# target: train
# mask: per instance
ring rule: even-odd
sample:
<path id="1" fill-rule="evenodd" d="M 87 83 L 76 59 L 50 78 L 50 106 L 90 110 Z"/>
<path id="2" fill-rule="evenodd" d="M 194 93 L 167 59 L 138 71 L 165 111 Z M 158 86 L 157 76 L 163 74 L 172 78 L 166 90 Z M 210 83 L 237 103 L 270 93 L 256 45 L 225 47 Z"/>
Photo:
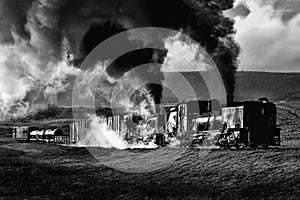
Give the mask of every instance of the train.
<path id="1" fill-rule="evenodd" d="M 229 105 L 223 106 L 216 100 L 201 101 L 197 100 L 180 103 L 166 103 L 155 106 L 155 111 L 152 115 L 146 118 L 141 117 L 128 113 L 121 113 L 114 115 L 104 115 L 98 116 L 99 123 L 106 125 L 107 131 L 112 131 L 123 140 L 130 144 L 142 143 L 146 145 L 152 142 L 161 147 L 167 146 L 175 143 L 194 148 L 205 146 L 218 146 L 222 148 L 232 148 L 257 147 L 280 146 L 280 130 L 276 125 L 276 118 L 277 112 L 276 105 L 265 98 L 261 98 L 256 101 L 233 102 Z M 67 127 L 52 127 L 52 129 L 43 130 L 30 127 L 25 134 L 20 134 L 20 127 L 14 130 L 14 137 L 17 138 L 21 136 L 25 139 L 30 140 L 66 143 L 77 143 L 83 141 L 90 127 L 91 120 L 78 120 L 71 121 Z"/>

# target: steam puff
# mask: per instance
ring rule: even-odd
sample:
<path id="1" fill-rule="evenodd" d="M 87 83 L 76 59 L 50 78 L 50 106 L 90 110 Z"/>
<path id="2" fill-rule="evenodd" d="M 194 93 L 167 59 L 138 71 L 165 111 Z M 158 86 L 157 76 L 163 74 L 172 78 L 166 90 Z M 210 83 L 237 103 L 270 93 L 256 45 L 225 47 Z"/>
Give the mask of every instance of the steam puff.
<path id="1" fill-rule="evenodd" d="M 1 108 L 2 118 L 12 114 L 14 116 L 26 113 L 32 106 L 35 102 L 26 100 L 33 100 L 37 98 L 28 95 L 43 96 L 45 101 L 40 103 L 45 104 L 52 103 L 56 103 L 56 95 L 60 92 L 64 91 L 68 85 L 66 80 L 69 75 L 75 75 L 80 71 L 69 65 L 66 59 L 66 49 L 68 49 L 66 42 L 63 43 L 61 31 L 58 28 L 57 13 L 55 13 L 62 4 L 63 0 L 58 3 L 42 0 L 34 2 L 26 15 L 27 21 L 25 21 L 25 17 L 20 15 L 21 12 L 8 1 L 0 1 L 1 17 L 0 25 L 1 29 L 0 34 L 0 61 L 1 71 L 0 76 Z"/>
<path id="2" fill-rule="evenodd" d="M 0 87 L 2 103 L 5 109 L 0 110 L 4 113 L 17 115 L 27 111 L 29 111 L 21 107 L 19 113 L 18 110 L 11 110 L 15 103 L 25 99 L 29 91 L 34 90 L 41 91 L 46 100 L 47 98 L 49 103 L 55 103 L 56 95 L 58 93 L 65 90 L 68 85 L 65 82 L 68 75 L 75 75 L 80 71 L 71 66 L 70 67 L 66 61 L 54 61 L 48 58 L 44 54 L 40 54 L 33 49 L 27 42 L 22 42 L 12 45 L 5 45 L 0 47 L 0 63 L 1 67 L 0 80 Z"/>
<path id="3" fill-rule="evenodd" d="M 75 146 L 94 147 L 112 148 L 121 149 L 131 149 L 148 148 L 150 149 L 157 148 L 157 145 L 152 142 L 151 142 L 147 145 L 143 143 L 129 144 L 117 133 L 113 131 L 108 128 L 106 123 L 99 123 L 99 119 L 95 115 L 91 115 L 90 117 L 89 115 L 90 123 L 91 121 L 90 126 L 87 132 L 84 136 L 82 140 L 79 141 Z M 145 133 L 148 134 L 150 133 Z"/>
<path id="4" fill-rule="evenodd" d="M 58 11 L 60 7 L 64 5 L 65 1 L 64 0 L 60 1 L 38 0 L 40 1 L 33 1 L 32 5 L 27 14 L 27 23 L 25 26 L 31 37 L 29 42 L 36 50 L 41 51 L 48 56 L 55 58 L 60 58 L 61 51 L 62 33 L 59 27 L 59 18 Z"/>
<path id="5" fill-rule="evenodd" d="M 299 53 L 300 49 L 300 40 L 299 35 L 300 29 L 299 25 L 300 21 L 300 16 L 299 14 L 287 21 L 282 21 L 282 16 L 286 11 L 281 11 L 274 9 L 272 2 L 267 3 L 260 0 L 253 1 L 245 1 L 251 11 L 249 15 L 244 19 L 236 18 L 236 27 L 237 31 L 236 38 L 241 47 L 240 62 L 241 69 L 265 71 L 299 71 L 299 65 L 300 57 Z"/>

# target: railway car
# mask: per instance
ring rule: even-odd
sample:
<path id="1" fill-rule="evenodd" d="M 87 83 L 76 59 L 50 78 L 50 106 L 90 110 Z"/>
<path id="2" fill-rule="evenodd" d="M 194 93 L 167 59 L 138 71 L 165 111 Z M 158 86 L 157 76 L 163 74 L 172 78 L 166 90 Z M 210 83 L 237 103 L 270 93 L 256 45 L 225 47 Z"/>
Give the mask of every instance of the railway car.
<path id="1" fill-rule="evenodd" d="M 47 129 L 43 130 L 35 129 L 33 131 L 29 132 L 29 140 L 32 141 L 53 142 L 60 143 L 65 143 L 69 142 L 69 135 L 64 135 L 63 131 L 61 129 L 57 128 L 55 129 Z M 33 129 L 32 127 L 31 129 Z"/>
<path id="2" fill-rule="evenodd" d="M 29 138 L 29 126 L 16 126 L 12 128 L 12 136 L 14 139 L 21 140 L 28 140 Z"/>

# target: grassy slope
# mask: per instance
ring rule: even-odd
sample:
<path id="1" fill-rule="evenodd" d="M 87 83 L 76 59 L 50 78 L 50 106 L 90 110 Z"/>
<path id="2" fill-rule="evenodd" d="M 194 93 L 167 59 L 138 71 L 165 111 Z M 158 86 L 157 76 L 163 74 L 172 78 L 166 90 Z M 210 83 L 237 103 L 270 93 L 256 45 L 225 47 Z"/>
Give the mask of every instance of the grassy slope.
<path id="1" fill-rule="evenodd" d="M 268 97 L 272 101 L 280 101 L 284 100 L 291 101 L 300 101 L 300 73 L 277 73 L 255 72 L 238 72 L 236 78 L 236 95 L 238 100 L 242 101 L 246 100 L 257 99 L 263 96 Z"/>
<path id="2" fill-rule="evenodd" d="M 256 100 L 261 97 L 266 97 L 273 101 L 280 101 L 284 100 L 291 101 L 300 101 L 300 85 L 299 87 L 300 79 L 300 73 L 278 73 L 256 72 L 237 72 L 236 77 L 235 100 L 238 101 L 252 100 Z M 199 97 L 208 96 L 207 90 L 203 81 L 199 74 L 194 72 L 185 72 L 183 74 L 192 86 Z M 179 82 L 177 85 L 178 89 L 184 91 L 184 88 L 181 88 L 181 84 Z M 176 76 L 171 73 L 167 73 L 169 77 Z M 165 92 L 167 97 L 171 96 L 170 92 Z"/>
<path id="3" fill-rule="evenodd" d="M 300 147 L 300 102 L 286 102 L 284 103 L 277 103 L 277 118 L 277 122 L 278 126 L 282 129 L 281 135 L 282 143 L 280 143 L 284 146 L 295 146 Z"/>
<path id="4" fill-rule="evenodd" d="M 21 144 L 2 141 L 0 148 L 0 180 L 1 196 L 7 198 L 63 198 L 75 198 L 80 199 L 84 198 L 113 199 L 152 199 L 169 197 L 176 199 L 190 198 L 199 199 L 234 199 L 241 198 L 264 199 L 297 199 L 300 195 L 300 157 L 299 151 L 260 150 L 256 151 L 223 151 L 215 150 L 210 152 L 194 150 L 182 152 L 182 156 L 165 168 L 153 172 L 138 174 L 127 173 L 104 166 L 91 156 L 85 148 L 74 148 L 43 144 Z M 129 157 L 120 158 L 118 153 L 111 152 L 110 158 L 121 164 Z M 171 151 L 165 148 L 160 154 L 159 158 L 164 159 Z M 136 152 L 138 157 L 143 157 L 144 152 Z"/>

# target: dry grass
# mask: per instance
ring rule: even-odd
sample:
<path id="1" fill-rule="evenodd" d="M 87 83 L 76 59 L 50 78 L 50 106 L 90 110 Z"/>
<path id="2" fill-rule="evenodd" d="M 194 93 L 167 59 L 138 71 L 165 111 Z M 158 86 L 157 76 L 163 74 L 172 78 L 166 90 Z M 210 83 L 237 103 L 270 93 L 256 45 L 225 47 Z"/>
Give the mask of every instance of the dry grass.
<path id="1" fill-rule="evenodd" d="M 295 147 L 300 147 L 300 102 L 286 102 L 284 103 L 279 103 L 277 104 L 278 112 L 278 117 L 277 115 L 278 123 L 279 127 L 282 129 L 281 136 L 281 144 L 282 146 Z"/>
<path id="2" fill-rule="evenodd" d="M 0 152 L 0 180 L 1 196 L 5 198 L 67 198 L 128 199 L 163 199 L 167 198 L 180 199 L 186 198 L 195 199 L 238 199 L 242 198 L 255 199 L 297 199 L 300 195 L 300 150 L 289 151 L 285 150 L 230 151 L 212 150 L 176 150 L 178 157 L 171 159 L 174 154 L 174 150 L 168 148 L 151 151 L 125 151 L 111 150 L 98 148 L 98 152 L 102 152 L 102 158 L 108 158 L 112 163 L 121 165 L 125 162 L 141 171 L 151 163 L 154 157 L 148 159 L 148 164 L 141 158 L 152 152 L 156 155 L 154 159 L 160 158 L 162 162 L 166 161 L 170 164 L 156 171 L 145 173 L 131 173 L 119 171 L 106 166 L 93 157 L 85 148 L 76 148 L 59 146 L 51 144 L 21 143 L 15 143 L 7 140 L 1 141 Z M 136 153 L 134 157 L 129 157 L 132 153 Z M 132 164 L 138 162 L 140 158 L 139 165 Z M 127 162 L 131 160 L 135 162 Z"/>

